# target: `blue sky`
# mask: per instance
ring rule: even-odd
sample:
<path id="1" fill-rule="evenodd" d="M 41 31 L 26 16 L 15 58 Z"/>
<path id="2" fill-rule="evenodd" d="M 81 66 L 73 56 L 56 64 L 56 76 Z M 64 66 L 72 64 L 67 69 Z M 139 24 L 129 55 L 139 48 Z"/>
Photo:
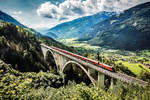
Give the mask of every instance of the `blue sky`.
<path id="1" fill-rule="evenodd" d="M 150 1 L 150 0 L 0 0 L 0 10 L 7 13 L 15 18 L 23 24 L 27 26 L 35 29 L 48 28 L 52 27 L 58 24 L 68 21 L 81 17 L 90 15 L 103 11 L 109 11 L 121 12 L 125 10 L 138 4 L 139 4 Z"/>

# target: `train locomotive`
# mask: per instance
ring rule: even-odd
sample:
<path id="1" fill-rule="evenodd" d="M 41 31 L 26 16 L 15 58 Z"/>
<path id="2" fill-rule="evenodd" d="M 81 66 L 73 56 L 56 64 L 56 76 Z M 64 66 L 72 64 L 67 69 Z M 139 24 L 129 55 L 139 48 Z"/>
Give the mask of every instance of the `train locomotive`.
<path id="1" fill-rule="evenodd" d="M 95 65 L 110 71 L 113 72 L 115 72 L 115 69 L 112 67 L 108 65 L 101 63 L 100 63 L 97 61 L 84 57 L 70 52 L 65 50 L 63 50 L 59 48 L 52 46 L 51 47 L 51 48 L 59 51 L 69 55 L 73 56 L 77 58 L 85 61 L 89 63 L 91 63 Z"/>

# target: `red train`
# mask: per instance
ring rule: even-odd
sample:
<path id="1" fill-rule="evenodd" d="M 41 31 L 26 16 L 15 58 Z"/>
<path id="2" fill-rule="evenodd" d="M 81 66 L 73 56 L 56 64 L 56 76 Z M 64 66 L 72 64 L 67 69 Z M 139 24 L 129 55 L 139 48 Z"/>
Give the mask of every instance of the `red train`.
<path id="1" fill-rule="evenodd" d="M 51 48 L 59 51 L 67 54 L 78 58 L 93 64 L 101 67 L 110 71 L 115 72 L 114 68 L 108 65 L 100 63 L 97 61 L 84 57 L 70 52 L 65 50 L 63 50 L 59 48 L 52 46 L 51 47 Z"/>

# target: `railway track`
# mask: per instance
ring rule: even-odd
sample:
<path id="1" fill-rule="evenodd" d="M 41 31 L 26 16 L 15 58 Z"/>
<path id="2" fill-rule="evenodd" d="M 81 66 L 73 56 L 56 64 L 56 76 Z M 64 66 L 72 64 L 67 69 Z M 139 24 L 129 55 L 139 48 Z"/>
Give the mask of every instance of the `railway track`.
<path id="1" fill-rule="evenodd" d="M 141 80 L 131 76 L 118 72 L 115 74 L 119 74 L 117 75 L 124 78 L 124 80 L 125 80 L 129 83 L 137 83 L 141 85 L 147 86 L 148 84 L 148 82 Z"/>

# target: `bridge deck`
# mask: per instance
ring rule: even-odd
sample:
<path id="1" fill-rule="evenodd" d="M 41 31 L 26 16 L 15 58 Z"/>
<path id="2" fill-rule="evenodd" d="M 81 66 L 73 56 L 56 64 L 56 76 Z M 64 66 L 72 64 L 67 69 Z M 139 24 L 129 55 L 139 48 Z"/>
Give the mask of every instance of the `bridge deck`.
<path id="1" fill-rule="evenodd" d="M 75 57 L 64 53 L 54 49 L 50 47 L 43 44 L 40 45 L 46 48 L 56 52 L 64 56 L 77 62 L 83 65 L 93 69 L 104 74 L 114 78 L 122 81 L 127 83 L 138 84 L 144 86 L 148 85 L 148 82 L 146 82 L 142 80 L 129 76 L 125 74 L 123 74 L 119 72 L 112 72 L 99 67 L 93 64 L 87 62 L 83 60 L 79 59 Z"/>

